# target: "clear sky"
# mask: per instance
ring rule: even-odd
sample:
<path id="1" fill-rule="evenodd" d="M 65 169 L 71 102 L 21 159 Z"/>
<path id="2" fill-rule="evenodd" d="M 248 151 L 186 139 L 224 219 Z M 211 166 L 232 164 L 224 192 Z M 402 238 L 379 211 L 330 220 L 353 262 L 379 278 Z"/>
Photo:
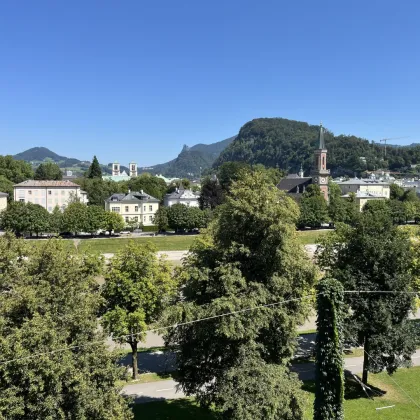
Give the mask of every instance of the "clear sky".
<path id="1" fill-rule="evenodd" d="M 411 136 L 398 144 L 420 142 L 420 1 L 356 0 L 347 1 L 185 0 L 98 0 L 44 1 L 2 0 L 0 4 L 0 154 L 14 154 L 35 146 L 45 146 L 60 154 L 81 159 L 90 159 L 95 153 L 103 164 L 118 159 L 122 163 L 135 159 L 140 165 L 150 165 L 173 159 L 180 151 L 183 144 L 211 143 L 235 135 L 244 123 L 256 117 L 283 117 L 317 124 L 320 120 L 336 134 L 353 134 L 371 139 Z"/>

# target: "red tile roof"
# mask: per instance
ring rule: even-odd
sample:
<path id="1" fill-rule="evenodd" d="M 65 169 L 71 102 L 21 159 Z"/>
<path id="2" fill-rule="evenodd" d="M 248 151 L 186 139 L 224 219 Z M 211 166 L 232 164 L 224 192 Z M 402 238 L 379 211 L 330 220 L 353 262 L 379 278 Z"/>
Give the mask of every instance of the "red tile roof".
<path id="1" fill-rule="evenodd" d="M 28 180 L 22 182 L 18 184 L 15 184 L 14 187 L 55 187 L 80 188 L 80 186 L 79 185 L 67 180 L 59 180 L 61 181 L 53 180 Z"/>

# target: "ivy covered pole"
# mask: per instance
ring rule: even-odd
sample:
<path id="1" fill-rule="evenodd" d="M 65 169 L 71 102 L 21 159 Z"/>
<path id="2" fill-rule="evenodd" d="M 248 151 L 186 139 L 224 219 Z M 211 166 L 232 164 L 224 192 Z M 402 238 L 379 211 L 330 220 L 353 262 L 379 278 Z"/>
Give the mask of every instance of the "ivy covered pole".
<path id="1" fill-rule="evenodd" d="M 316 363 L 316 385 L 314 407 L 314 420 L 342 420 L 344 417 L 343 407 L 344 393 L 344 382 L 342 336 L 342 321 L 343 287 L 341 283 L 334 279 L 327 278 L 320 281 L 317 287 L 317 327 L 316 350 L 315 365 Z"/>

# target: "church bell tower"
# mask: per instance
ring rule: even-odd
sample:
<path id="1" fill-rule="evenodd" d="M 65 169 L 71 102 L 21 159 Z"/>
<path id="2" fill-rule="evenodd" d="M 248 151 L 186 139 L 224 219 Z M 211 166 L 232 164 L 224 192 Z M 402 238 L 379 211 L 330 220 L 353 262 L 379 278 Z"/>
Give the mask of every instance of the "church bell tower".
<path id="1" fill-rule="evenodd" d="M 325 146 L 324 137 L 324 130 L 321 122 L 320 126 L 319 137 L 319 147 L 315 150 L 314 155 L 315 159 L 314 164 L 314 168 L 311 173 L 312 177 L 312 183 L 319 185 L 321 191 L 324 197 L 327 202 L 329 201 L 328 188 L 328 179 L 330 174 L 330 170 L 326 169 L 327 150 Z"/>

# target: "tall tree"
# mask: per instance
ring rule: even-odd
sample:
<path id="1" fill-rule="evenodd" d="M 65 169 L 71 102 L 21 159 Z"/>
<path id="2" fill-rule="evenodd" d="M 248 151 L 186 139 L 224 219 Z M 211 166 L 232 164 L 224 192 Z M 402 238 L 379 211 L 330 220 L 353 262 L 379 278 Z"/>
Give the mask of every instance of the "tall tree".
<path id="1" fill-rule="evenodd" d="M 131 243 L 114 257 L 111 261 L 108 272 L 105 277 L 105 283 L 102 290 L 102 295 L 105 301 L 105 306 L 103 318 L 103 324 L 106 330 L 115 337 L 121 337 L 116 340 L 121 343 L 129 343 L 132 350 L 132 358 L 133 378 L 136 379 L 138 375 L 137 358 L 137 346 L 144 338 L 144 332 L 148 326 L 157 321 L 162 311 L 172 300 L 176 291 L 176 284 L 172 277 L 169 265 L 161 258 L 157 258 L 156 253 L 157 249 L 152 244 L 138 245 Z"/>
<path id="2" fill-rule="evenodd" d="M 344 418 L 343 408 L 344 396 L 343 346 L 343 330 L 342 326 L 343 318 L 343 287 L 341 283 L 333 279 L 324 279 L 317 285 L 317 322 L 316 355 L 315 361 L 316 369 L 316 384 L 314 408 L 314 420 L 340 420 Z"/>
<path id="3" fill-rule="evenodd" d="M 416 278 L 412 271 L 413 257 L 408 235 L 393 225 L 392 220 L 381 212 L 370 211 L 361 214 L 354 229 L 339 227 L 336 232 L 324 240 L 318 256 L 319 265 L 331 276 L 341 282 L 346 290 L 359 290 L 361 294 L 345 294 L 345 301 L 353 311 L 347 323 L 353 340 L 363 344 L 365 351 L 363 367 L 363 382 L 367 384 L 368 372 L 379 372 L 386 368 L 390 374 L 399 367 L 409 364 L 411 356 L 415 349 L 415 339 L 408 320 L 409 314 L 414 306 L 414 296 L 400 292 L 413 290 L 416 286 Z M 395 293 L 372 293 L 376 291 L 397 292 Z"/>
<path id="4" fill-rule="evenodd" d="M 1 361 L 12 360 L 8 363 L 0 363 L 0 418 L 15 420 L 24 419 L 131 419 L 132 415 L 115 382 L 124 374 L 116 366 L 114 356 L 107 350 L 103 334 L 98 331 L 97 314 L 101 300 L 95 277 L 99 273 L 103 261 L 96 256 L 83 254 L 71 255 L 65 248 L 62 240 L 47 240 L 35 248 L 22 240 L 17 240 L 9 235 L 0 238 L 0 345 Z"/>
<path id="5" fill-rule="evenodd" d="M 93 235 L 98 231 L 105 228 L 106 226 L 105 214 L 105 210 L 100 206 L 87 206 L 87 212 L 86 225 L 85 230 Z"/>
<path id="6" fill-rule="evenodd" d="M 76 235 L 77 233 L 85 231 L 87 226 L 87 214 L 88 208 L 85 204 L 78 202 L 71 202 L 65 209 L 63 213 L 63 229 Z"/>
<path id="7" fill-rule="evenodd" d="M 302 198 L 300 202 L 300 217 L 298 222 L 298 226 L 303 227 L 319 228 L 322 224 L 327 222 L 329 220 L 327 203 L 322 194 L 319 185 L 313 184 L 308 186 L 307 190 L 302 194 Z"/>
<path id="8" fill-rule="evenodd" d="M 63 175 L 61 170 L 59 166 L 55 163 L 51 162 L 44 162 L 46 163 L 41 163 L 38 167 L 35 172 L 34 179 L 39 180 L 62 180 Z"/>
<path id="9" fill-rule="evenodd" d="M 187 395 L 195 395 L 201 404 L 208 406 L 214 403 L 218 409 L 223 410 L 223 396 L 228 375 L 244 364 L 241 354 L 249 354 L 267 364 L 286 365 L 294 351 L 296 343 L 296 326 L 303 321 L 308 309 L 306 303 L 301 299 L 313 285 L 315 272 L 302 247 L 297 243 L 294 225 L 299 213 L 296 202 L 274 187 L 265 173 L 257 172 L 251 175 L 247 175 L 232 184 L 225 204 L 221 206 L 207 234 L 198 239 L 184 262 L 181 277 L 183 302 L 168 311 L 165 321 L 187 323 L 167 332 L 166 344 L 178 344 L 177 361 L 180 385 Z M 188 321 L 209 317 L 206 321 L 188 324 Z M 281 395 L 277 395 L 274 403 L 283 404 Z M 235 316 L 216 316 L 238 311 Z M 292 301 L 270 306 L 272 302 Z M 269 305 L 261 310 L 256 308 L 262 305 Z M 237 398 L 245 399 L 247 394 Z M 259 388 L 254 383 L 253 390 Z"/>
<path id="10" fill-rule="evenodd" d="M 96 154 L 93 158 L 92 162 L 87 172 L 87 178 L 94 179 L 92 178 L 97 178 L 102 179 L 102 171 L 98 160 L 96 156 Z"/>
<path id="11" fill-rule="evenodd" d="M 158 228 L 159 232 L 166 231 L 168 228 L 168 209 L 167 207 L 159 206 L 159 209 L 156 211 L 153 224 L 154 223 Z"/>
<path id="12" fill-rule="evenodd" d="M 186 205 L 178 203 L 171 206 L 168 210 L 168 226 L 176 232 L 182 231 L 188 228 L 190 224 L 189 221 L 188 207 Z"/>
<path id="13" fill-rule="evenodd" d="M 202 210 L 209 209 L 213 210 L 218 206 L 223 203 L 224 196 L 222 187 L 221 186 L 217 179 L 205 178 L 203 182 L 199 199 L 199 205 Z"/>
<path id="14" fill-rule="evenodd" d="M 125 225 L 125 223 L 123 217 L 118 213 L 113 212 L 109 211 L 105 211 L 105 222 L 106 230 L 110 231 L 109 232 L 110 237 L 112 233 L 112 231 L 117 232 L 119 232 L 124 229 Z"/>

